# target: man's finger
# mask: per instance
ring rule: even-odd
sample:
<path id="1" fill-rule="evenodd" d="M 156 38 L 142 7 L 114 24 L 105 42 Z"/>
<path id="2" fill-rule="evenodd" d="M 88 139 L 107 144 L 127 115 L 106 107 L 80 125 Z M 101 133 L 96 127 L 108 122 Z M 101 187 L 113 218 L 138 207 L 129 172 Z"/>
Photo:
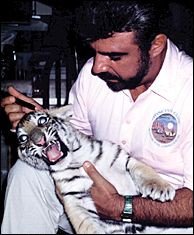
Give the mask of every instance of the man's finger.
<path id="1" fill-rule="evenodd" d="M 9 86 L 8 89 L 8 91 L 10 95 L 14 96 L 14 97 L 19 99 L 30 103 L 30 104 L 34 104 L 35 105 L 37 109 L 35 110 L 41 110 L 42 108 L 40 105 L 31 98 L 25 95 L 24 95 L 12 86 Z"/>
<path id="2" fill-rule="evenodd" d="M 85 170 L 88 175 L 96 185 L 99 184 L 100 184 L 104 183 L 105 179 L 96 169 L 93 164 L 88 161 L 85 161 L 83 165 L 84 170 Z"/>
<path id="3" fill-rule="evenodd" d="M 9 86 L 8 89 L 9 94 L 13 96 L 22 100 L 26 100 L 27 102 L 28 98 L 28 97 L 24 95 L 13 87 L 14 86 Z"/>
<path id="4" fill-rule="evenodd" d="M 1 107 L 3 107 L 3 108 L 7 105 L 9 105 L 15 103 L 15 97 L 11 96 L 9 96 L 5 97 L 4 99 L 2 99 L 1 103 Z"/>

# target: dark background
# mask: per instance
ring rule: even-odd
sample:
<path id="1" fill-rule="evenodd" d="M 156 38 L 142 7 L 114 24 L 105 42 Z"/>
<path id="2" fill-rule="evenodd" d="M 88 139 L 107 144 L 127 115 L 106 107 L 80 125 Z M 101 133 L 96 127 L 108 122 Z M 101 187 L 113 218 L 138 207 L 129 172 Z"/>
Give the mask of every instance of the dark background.
<path id="1" fill-rule="evenodd" d="M 193 56 L 193 15 L 192 4 L 191 0 L 163 0 L 164 4 L 169 3 L 171 11 L 171 16 L 166 26 L 168 30 L 170 38 L 178 45 L 186 51 L 189 55 Z M 1 1 L 0 12 L 1 10 L 0 19 L 1 22 L 13 22 L 26 23 L 26 24 L 30 23 L 31 17 L 33 13 L 32 3 L 37 1 L 25 0 L 4 0 L 6 1 Z M 74 9 L 78 6 L 82 4 L 82 0 L 73 0 L 69 1 L 63 0 L 40 0 L 39 2 L 43 3 L 46 5 L 51 7 L 53 11 L 52 16 L 48 17 L 43 17 L 43 21 L 47 22 L 52 18 L 59 17 L 55 20 L 63 20 L 64 15 L 69 15 L 68 11 L 74 15 Z M 51 29 L 53 37 L 57 40 L 57 36 L 63 36 L 62 28 L 58 27 L 58 29 Z M 58 42 L 54 42 L 54 39 L 52 43 L 60 43 Z M 58 31 L 56 35 L 56 30 Z M 50 38 L 50 43 L 52 40 Z M 161 2 L 161 0 L 157 2 Z"/>

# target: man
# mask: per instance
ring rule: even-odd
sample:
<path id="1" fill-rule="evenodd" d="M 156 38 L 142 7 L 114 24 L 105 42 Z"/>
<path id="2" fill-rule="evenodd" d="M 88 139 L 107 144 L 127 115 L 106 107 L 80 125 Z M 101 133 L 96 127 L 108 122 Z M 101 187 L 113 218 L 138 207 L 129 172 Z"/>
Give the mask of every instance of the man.
<path id="1" fill-rule="evenodd" d="M 84 168 L 93 180 L 94 184 L 91 193 L 99 213 L 104 217 L 120 220 L 126 205 L 132 207 L 131 220 L 135 222 L 153 226 L 161 233 L 192 233 L 192 219 L 193 215 L 192 206 L 193 189 L 192 126 L 192 59 L 174 45 L 160 29 L 160 19 L 157 6 L 145 1 L 88 1 L 88 7 L 78 10 L 77 15 L 80 20 L 78 31 L 80 36 L 89 43 L 95 54 L 94 58 L 89 59 L 81 71 L 77 80 L 71 89 L 69 102 L 73 104 L 74 115 L 71 123 L 78 129 L 88 135 L 92 135 L 99 139 L 106 139 L 119 144 L 133 156 L 155 168 L 158 173 L 176 188 L 176 196 L 173 201 L 162 203 L 138 196 L 132 197 L 130 202 L 125 201 L 124 195 L 119 195 L 113 185 L 108 182 L 100 176 L 89 162 L 84 163 Z M 47 173 L 35 170 L 18 160 L 10 172 L 6 196 L 4 218 L 2 226 L 2 233 L 56 233 L 59 224 L 65 229 L 66 224 L 59 223 L 64 211 L 55 194 L 52 181 Z M 36 105 L 37 109 L 41 108 L 33 99 L 26 97 L 11 87 L 8 91 L 12 95 L 1 102 L 15 129 L 18 121 L 29 110 L 16 104 L 14 96 Z M 15 197 L 21 203 L 16 205 Z M 164 230 L 158 227 L 167 226 Z M 148 229 L 148 233 L 154 231 Z"/>

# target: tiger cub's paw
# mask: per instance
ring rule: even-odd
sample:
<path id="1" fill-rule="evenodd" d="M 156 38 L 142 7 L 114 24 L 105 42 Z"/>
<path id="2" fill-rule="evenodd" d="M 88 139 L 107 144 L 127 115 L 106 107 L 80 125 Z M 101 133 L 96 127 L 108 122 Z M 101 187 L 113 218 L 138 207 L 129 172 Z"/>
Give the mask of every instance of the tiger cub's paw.
<path id="1" fill-rule="evenodd" d="M 140 192 L 142 195 L 142 197 L 149 197 L 153 199 L 154 200 L 158 200 L 162 202 L 169 201 L 169 200 L 173 200 L 175 196 L 175 189 L 166 181 L 162 179 L 153 179 L 151 180 L 147 180 L 142 186 L 140 190 Z"/>

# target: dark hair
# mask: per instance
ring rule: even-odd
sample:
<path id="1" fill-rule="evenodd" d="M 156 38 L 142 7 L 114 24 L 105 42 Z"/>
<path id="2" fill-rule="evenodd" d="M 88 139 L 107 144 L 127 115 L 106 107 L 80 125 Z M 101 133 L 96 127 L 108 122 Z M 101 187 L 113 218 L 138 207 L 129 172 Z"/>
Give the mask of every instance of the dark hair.
<path id="1" fill-rule="evenodd" d="M 111 37 L 114 33 L 119 32 L 135 32 L 135 41 L 141 49 L 149 49 L 152 41 L 158 33 L 162 32 L 161 25 L 164 14 L 162 14 L 167 12 L 166 8 L 160 6 L 157 0 L 129 0 L 127 1 L 123 0 L 118 1 L 113 0 L 111 1 L 83 1 L 83 5 L 76 12 L 77 19 L 76 30 L 82 39 L 90 42 L 95 41 L 99 39 Z"/>

